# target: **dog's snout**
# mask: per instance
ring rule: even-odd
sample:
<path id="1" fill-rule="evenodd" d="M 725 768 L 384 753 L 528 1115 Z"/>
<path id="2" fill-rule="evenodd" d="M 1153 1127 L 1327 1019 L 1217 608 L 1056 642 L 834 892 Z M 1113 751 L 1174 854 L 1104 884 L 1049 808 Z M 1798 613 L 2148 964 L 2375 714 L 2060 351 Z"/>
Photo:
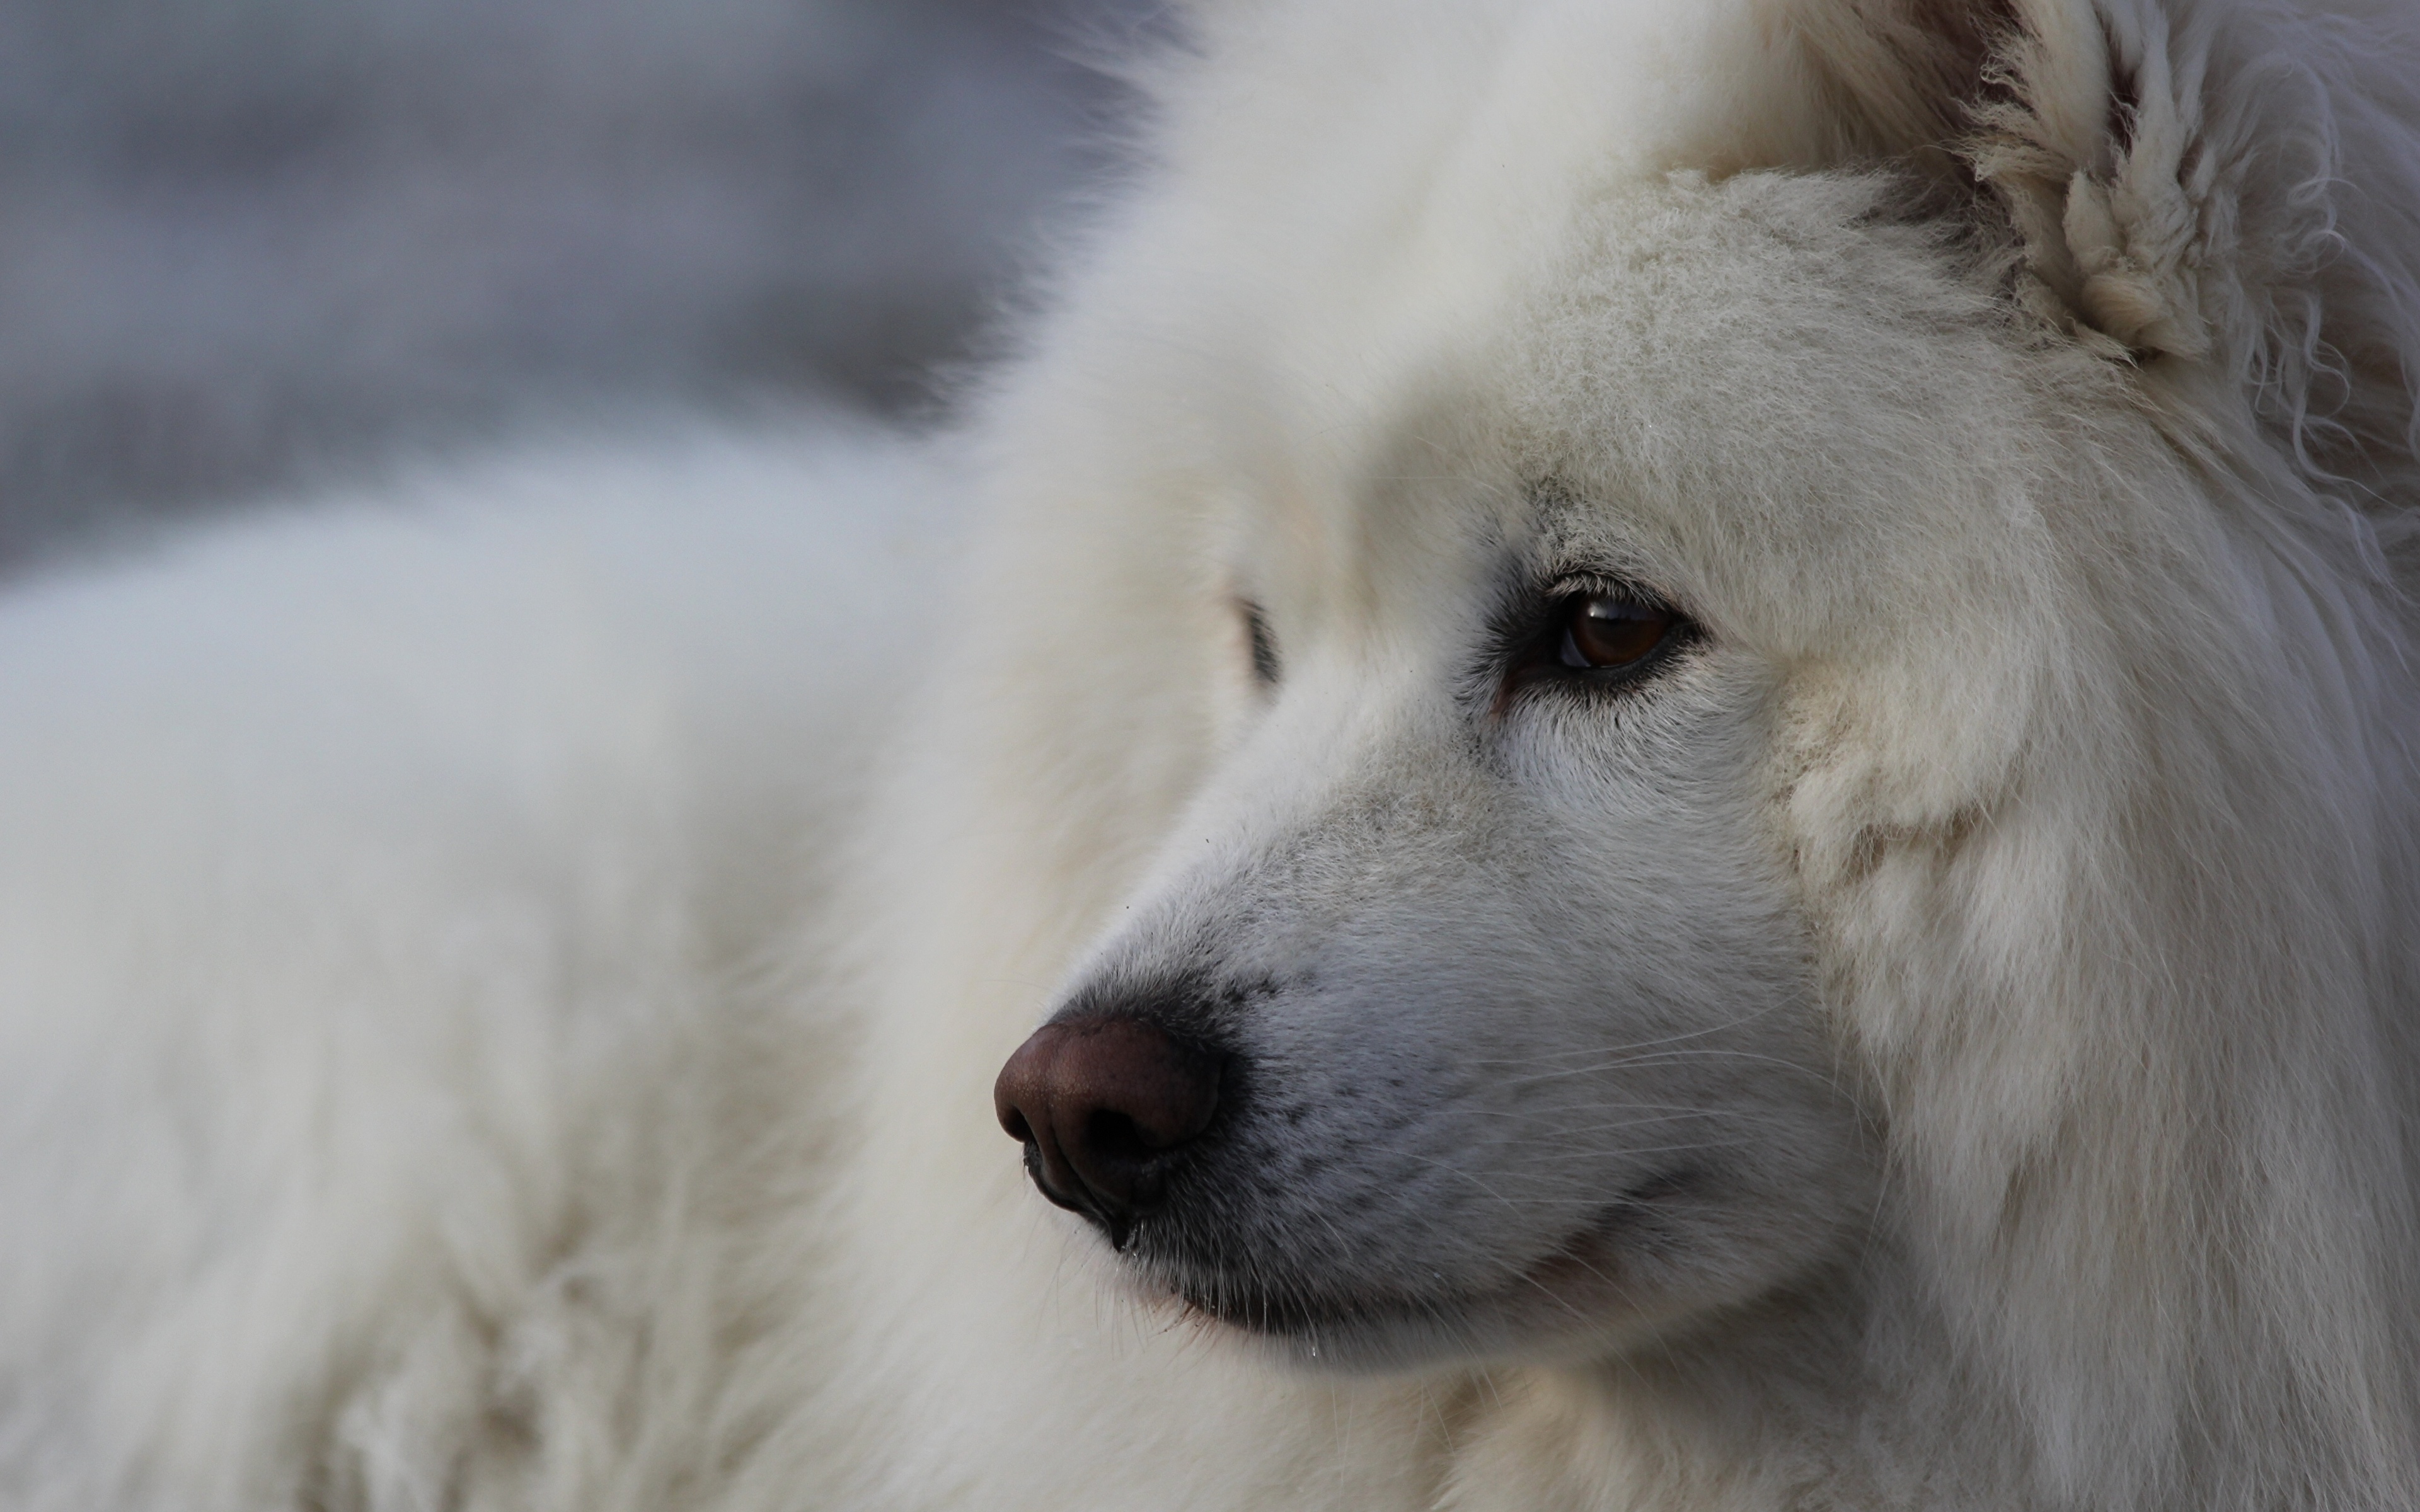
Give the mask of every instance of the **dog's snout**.
<path id="1" fill-rule="evenodd" d="M 1166 1155 L 1202 1134 L 1216 1109 L 1221 1073 L 1219 1058 L 1140 1018 L 1110 1017 L 1045 1025 L 1010 1057 L 995 1083 L 995 1109 L 1004 1130 L 1026 1145 L 1029 1167 L 1045 1196 L 1096 1222 L 1121 1248 L 1135 1220 L 1163 1196 Z"/>

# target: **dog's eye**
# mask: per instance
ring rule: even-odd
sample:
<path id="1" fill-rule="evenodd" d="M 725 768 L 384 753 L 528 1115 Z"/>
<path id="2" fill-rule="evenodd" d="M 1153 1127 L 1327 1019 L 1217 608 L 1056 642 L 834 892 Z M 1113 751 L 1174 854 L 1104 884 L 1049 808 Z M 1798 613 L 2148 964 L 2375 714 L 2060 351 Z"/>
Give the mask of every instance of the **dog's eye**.
<path id="1" fill-rule="evenodd" d="M 1700 636 L 1696 624 L 1684 614 L 1642 593 L 1591 586 L 1565 591 L 1547 599 L 1521 629 L 1506 625 L 1508 651 L 1493 708 L 1501 715 L 1528 689 L 1559 687 L 1574 693 L 1610 693 L 1631 687 L 1652 674 Z"/>
<path id="2" fill-rule="evenodd" d="M 1615 670 L 1634 666 L 1651 656 L 1670 636 L 1678 617 L 1669 610 L 1620 594 L 1584 594 L 1572 595 L 1560 608 L 1561 637 L 1558 658 L 1564 667 L 1582 670 Z"/>

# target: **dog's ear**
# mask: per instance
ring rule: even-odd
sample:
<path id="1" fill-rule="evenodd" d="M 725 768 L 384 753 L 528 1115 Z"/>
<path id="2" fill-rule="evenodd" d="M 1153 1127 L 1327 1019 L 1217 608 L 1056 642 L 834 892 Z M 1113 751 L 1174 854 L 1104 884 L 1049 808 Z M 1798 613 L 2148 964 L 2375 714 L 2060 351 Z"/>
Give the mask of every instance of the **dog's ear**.
<path id="1" fill-rule="evenodd" d="M 1807 6 L 1789 20 L 1865 140 L 1936 173 L 1955 169 L 1998 204 L 2023 247 L 2018 289 L 2030 309 L 2113 356 L 2209 353 L 2213 334 L 2197 283 L 2210 265 L 2211 195 L 2218 186 L 2205 149 L 2198 71 L 2177 72 L 2166 19 L 2155 6 L 2097 5 L 2091 0 L 1846 0 Z"/>
<path id="2" fill-rule="evenodd" d="M 2263 5 L 2185 4 L 2179 0 L 1807 0 L 1791 8 L 1789 26 L 1859 139 L 1962 188 L 2007 238 L 2015 297 L 2038 317 L 2113 360 L 2220 376 L 2238 384 L 2264 424 L 2316 473 L 2376 477 L 2412 465 L 2415 378 L 2420 378 L 2420 7 L 2381 2 L 2321 18 Z"/>
<path id="3" fill-rule="evenodd" d="M 2165 16 L 2154 6 L 2100 8 L 2080 0 L 2017 0 L 1986 64 L 1962 152 L 1977 179 L 1995 195 L 2022 240 L 2024 261 L 2017 290 L 2033 311 L 2113 357 L 2209 356 L 2240 290 L 2226 288 L 2235 247 L 2221 242 L 2242 229 L 2242 162 L 2224 162 L 2230 145 L 2211 134 L 2203 91 L 2209 84 L 2207 55 L 2180 57 Z"/>

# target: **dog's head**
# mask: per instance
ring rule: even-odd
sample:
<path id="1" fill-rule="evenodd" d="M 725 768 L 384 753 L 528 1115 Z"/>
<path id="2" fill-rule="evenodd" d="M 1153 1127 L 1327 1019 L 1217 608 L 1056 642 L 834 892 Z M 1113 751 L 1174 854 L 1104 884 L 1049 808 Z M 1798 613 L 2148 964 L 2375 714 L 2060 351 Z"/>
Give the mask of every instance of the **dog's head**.
<path id="1" fill-rule="evenodd" d="M 1816 1276 L 1859 1236 L 1874 1193 L 1863 1072 L 1831 1032 L 1786 810 L 1808 737 L 1793 678 L 1916 679 L 1899 625 L 2035 635 L 2030 609 L 1991 600 L 2017 429 L 2034 407 L 1984 294 L 1962 285 L 1930 231 L 1882 224 L 1880 179 L 1651 182 L 1606 194 L 1574 224 L 1565 256 L 1507 288 L 1482 336 L 1426 356 L 1394 413 L 1357 420 L 1356 446 L 1321 447 L 1357 476 L 1243 491 L 1218 524 L 1227 682 L 1218 761 L 1058 1011 L 1001 1074 L 998 1107 L 1044 1195 L 1092 1218 L 1148 1288 L 1326 1361 L 1388 1363 L 1452 1353 L 1597 1352 Z M 1953 555 L 1972 602 L 1908 603 L 1939 588 L 1909 556 Z M 1846 565 L 1852 530 L 1875 554 Z M 2006 655 L 1961 678 L 2006 676 Z"/>
<path id="2" fill-rule="evenodd" d="M 1659 568 L 1608 512 L 1541 484 L 1509 510 L 1432 521 L 1444 534 L 1324 605 L 1282 595 L 1239 563 L 1258 704 L 1120 929 L 1058 1012 L 1001 1073 L 999 1106 L 1045 1195 L 1093 1218 L 1143 1274 L 1210 1316 L 1348 1362 L 1475 1348 L 1601 1349 L 1610 1337 L 1771 1288 L 1837 1243 L 1843 1215 L 1865 1205 L 1854 1103 L 1821 1029 L 1806 939 L 1762 796 L 1772 671 L 1731 644 L 1696 581 Z"/>
<path id="3" fill-rule="evenodd" d="M 1808 5 L 1646 23 L 1613 7 L 1439 7 L 1381 39 L 1350 18 L 1277 28 L 1264 7 L 1207 23 L 1218 69 L 1170 88 L 1165 171 L 1127 210 L 1001 416 L 1053 435 L 1011 480 L 1091 537 L 1076 569 L 1098 612 L 1046 609 L 1052 656 L 1103 669 L 1087 739 L 1186 748 L 1103 802 L 1182 791 L 1152 818 L 1156 848 L 1047 1022 L 1000 1075 L 997 1107 L 1045 1195 L 1090 1219 L 1143 1291 L 1327 1362 L 1604 1353 L 1857 1287 L 1888 1262 L 1950 1335 L 1997 1308 L 2008 1350 L 2101 1372 L 2059 1410 L 2193 1387 L 2146 1339 L 2267 1263 L 2204 1246 L 2164 1302 L 2143 1254 L 2246 1192 L 2206 1121 L 2300 1055 L 2351 1057 L 2361 1033 L 2283 983 L 2374 970 L 2360 905 L 2305 867 L 2314 835 L 2391 868 L 2352 798 L 2377 727 L 2348 667 L 2375 669 L 2394 629 L 2368 594 L 2381 517 L 2319 499 L 2322 476 L 2410 469 L 2395 268 L 2317 261 L 2308 179 L 2324 134 L 2263 134 L 2235 97 L 2259 39 L 2170 31 L 2153 8 L 2040 3 L 2008 7 Z M 2309 423 L 2330 343 L 2348 358 L 2331 427 Z M 2255 934 L 2289 927 L 2307 943 L 2288 973 Z M 1063 522 L 1016 547 L 1029 563 L 1074 537 Z M 2214 1008 L 2252 993 L 2268 1021 Z"/>

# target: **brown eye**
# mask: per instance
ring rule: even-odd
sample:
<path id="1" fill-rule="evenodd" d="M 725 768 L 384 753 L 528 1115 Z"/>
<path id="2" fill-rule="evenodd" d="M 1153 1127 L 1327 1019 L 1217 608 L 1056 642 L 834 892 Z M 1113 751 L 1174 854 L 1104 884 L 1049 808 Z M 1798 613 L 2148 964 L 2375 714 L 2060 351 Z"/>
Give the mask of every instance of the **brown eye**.
<path id="1" fill-rule="evenodd" d="M 1623 596 L 1608 594 L 1580 594 L 1569 600 L 1563 614 L 1563 633 L 1559 653 L 1561 665 L 1576 669 L 1617 669 L 1636 664 L 1652 653 L 1668 636 L 1677 617 L 1670 612 Z"/>

